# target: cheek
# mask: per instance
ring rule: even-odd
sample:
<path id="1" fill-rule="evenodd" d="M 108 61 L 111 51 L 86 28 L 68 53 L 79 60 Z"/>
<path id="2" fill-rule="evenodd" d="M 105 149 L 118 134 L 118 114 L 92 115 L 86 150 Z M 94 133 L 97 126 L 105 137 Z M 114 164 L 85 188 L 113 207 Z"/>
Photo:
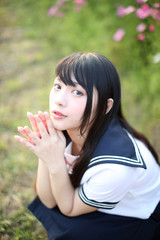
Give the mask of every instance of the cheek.
<path id="1" fill-rule="evenodd" d="M 72 115 L 70 115 L 72 118 L 73 122 L 78 122 L 78 124 L 81 120 L 83 116 L 85 110 L 86 104 L 86 102 L 82 102 L 82 101 L 78 103 L 73 102 L 72 105 L 71 109 L 72 109 L 70 113 Z"/>
<path id="2" fill-rule="evenodd" d="M 83 116 L 86 106 L 86 101 L 83 101 L 78 104 L 75 104 L 74 108 L 76 113 L 77 113 L 77 117 L 79 114 L 79 116 Z"/>

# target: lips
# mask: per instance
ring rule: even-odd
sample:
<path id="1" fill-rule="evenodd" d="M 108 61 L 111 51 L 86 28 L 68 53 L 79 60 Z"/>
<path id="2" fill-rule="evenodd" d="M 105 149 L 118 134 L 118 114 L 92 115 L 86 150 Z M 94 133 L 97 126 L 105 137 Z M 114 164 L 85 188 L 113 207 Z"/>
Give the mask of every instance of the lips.
<path id="1" fill-rule="evenodd" d="M 58 111 L 53 111 L 51 112 L 54 119 L 55 118 L 65 118 L 66 116 L 60 112 Z"/>
<path id="2" fill-rule="evenodd" d="M 65 118 L 65 115 L 64 115 L 60 112 L 57 111 L 53 111 L 53 113 L 60 116 L 64 116 Z"/>

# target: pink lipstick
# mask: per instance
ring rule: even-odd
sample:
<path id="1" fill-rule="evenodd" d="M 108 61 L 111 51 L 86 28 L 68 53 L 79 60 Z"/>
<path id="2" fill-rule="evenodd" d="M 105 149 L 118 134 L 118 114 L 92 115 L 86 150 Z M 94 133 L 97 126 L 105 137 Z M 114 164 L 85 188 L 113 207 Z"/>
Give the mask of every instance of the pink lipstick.
<path id="1" fill-rule="evenodd" d="M 56 111 L 52 111 L 52 115 L 54 119 L 62 119 L 66 117 L 66 116 L 61 113 L 62 112 Z"/>

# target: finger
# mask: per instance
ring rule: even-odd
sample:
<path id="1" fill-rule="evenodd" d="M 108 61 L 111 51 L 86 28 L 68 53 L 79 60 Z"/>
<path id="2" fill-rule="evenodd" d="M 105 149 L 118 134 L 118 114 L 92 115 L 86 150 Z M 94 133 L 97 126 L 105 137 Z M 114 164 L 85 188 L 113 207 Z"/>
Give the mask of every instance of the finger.
<path id="1" fill-rule="evenodd" d="M 19 132 L 24 136 L 28 138 L 29 138 L 28 134 L 26 132 L 23 127 L 18 126 L 17 131 L 18 129 L 18 133 Z"/>
<path id="2" fill-rule="evenodd" d="M 25 126 L 24 129 L 27 133 L 30 138 L 34 143 L 35 145 L 36 143 L 36 145 L 40 143 L 41 140 L 40 139 L 35 132 L 32 132 L 30 128 L 27 126 Z"/>
<path id="3" fill-rule="evenodd" d="M 39 111 L 38 112 L 38 116 L 42 121 L 44 125 L 48 132 L 48 129 L 46 121 L 45 114 L 43 112 Z"/>
<path id="4" fill-rule="evenodd" d="M 14 138 L 18 141 L 20 142 L 21 140 L 23 138 L 18 135 L 15 135 Z"/>
<path id="5" fill-rule="evenodd" d="M 15 139 L 24 145 L 28 148 L 33 151 L 35 150 L 35 146 L 26 139 L 23 138 L 17 135 L 13 136 L 15 137 Z"/>
<path id="6" fill-rule="evenodd" d="M 45 117 L 47 126 L 49 134 L 51 135 L 56 134 L 56 131 L 53 125 L 52 121 L 48 112 L 46 112 L 44 113 Z"/>
<path id="7" fill-rule="evenodd" d="M 45 122 L 45 117 L 43 112 L 42 111 L 38 111 L 38 117 L 43 121 L 41 122 Z"/>
<path id="8" fill-rule="evenodd" d="M 30 137 L 23 127 L 19 127 L 17 128 L 20 133 L 24 136 L 28 138 L 28 141 L 32 143 L 33 144 L 34 144 Z"/>
<path id="9" fill-rule="evenodd" d="M 39 127 L 40 134 L 42 138 L 47 138 L 48 137 L 48 133 L 47 130 L 42 121 L 38 116 L 37 114 L 35 117 L 37 123 L 38 129 Z"/>
<path id="10" fill-rule="evenodd" d="M 64 143 L 66 146 L 66 139 L 62 131 L 60 131 L 55 129 L 51 118 L 49 114 L 50 113 L 45 112 L 46 122 L 47 122 L 48 130 L 50 135 L 53 136 L 53 135 L 56 136 L 61 139 Z"/>
<path id="11" fill-rule="evenodd" d="M 57 134 L 62 141 L 66 144 L 66 139 L 62 131 L 58 130 L 57 129 Z"/>
<path id="12" fill-rule="evenodd" d="M 36 132 L 37 135 L 40 139 L 41 137 L 37 124 L 37 123 L 35 119 L 35 117 L 32 113 L 28 112 L 27 111 L 27 115 L 30 121 L 33 131 Z"/>

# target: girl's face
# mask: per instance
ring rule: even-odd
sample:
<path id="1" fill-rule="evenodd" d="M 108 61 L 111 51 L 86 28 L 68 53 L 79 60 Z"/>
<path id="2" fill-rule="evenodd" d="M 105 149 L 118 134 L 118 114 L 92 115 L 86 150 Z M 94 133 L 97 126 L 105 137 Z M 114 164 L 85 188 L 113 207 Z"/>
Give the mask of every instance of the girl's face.
<path id="1" fill-rule="evenodd" d="M 79 130 L 86 105 L 87 101 L 87 95 L 85 89 L 80 85 L 79 85 L 74 77 L 72 77 L 72 80 L 75 84 L 75 86 L 66 85 L 57 77 L 54 82 L 54 85 L 50 93 L 50 113 L 53 120 L 54 127 L 58 130 Z M 97 92 L 95 89 L 93 92 L 93 101 L 91 115 L 90 121 L 93 119 L 94 115 L 97 105 Z"/>

